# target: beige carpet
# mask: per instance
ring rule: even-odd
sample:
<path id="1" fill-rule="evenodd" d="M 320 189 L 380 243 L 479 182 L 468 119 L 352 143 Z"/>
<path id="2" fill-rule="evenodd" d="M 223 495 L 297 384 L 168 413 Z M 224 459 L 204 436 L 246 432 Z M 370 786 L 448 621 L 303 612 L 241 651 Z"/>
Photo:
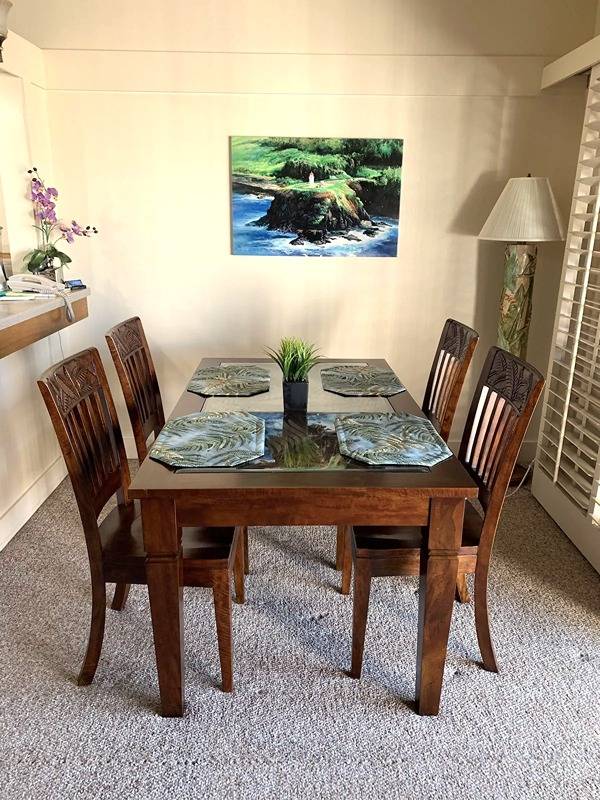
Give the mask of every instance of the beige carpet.
<path id="1" fill-rule="evenodd" d="M 415 579 L 380 579 L 374 582 L 363 679 L 357 683 L 342 674 L 349 662 L 351 601 L 333 590 L 338 577 L 328 564 L 334 549 L 334 531 L 327 528 L 252 528 L 248 604 L 234 609 L 236 693 L 226 697 L 216 687 L 219 673 L 210 593 L 206 590 L 186 590 L 187 713 L 183 720 L 165 720 L 157 715 L 157 687 L 146 589 L 135 586 L 124 613 L 109 612 L 103 654 L 94 685 L 82 689 L 74 685 L 88 626 L 89 590 L 85 550 L 70 486 L 64 483 L 0 555 L 0 796 L 11 798 L 368 798 L 591 798 L 600 796 L 600 583 L 597 575 L 525 490 L 509 501 L 498 537 L 491 583 L 492 613 L 502 673 L 494 676 L 479 669 L 472 606 L 455 606 L 440 717 L 420 718 L 411 710 L 414 682 L 417 600 Z"/>

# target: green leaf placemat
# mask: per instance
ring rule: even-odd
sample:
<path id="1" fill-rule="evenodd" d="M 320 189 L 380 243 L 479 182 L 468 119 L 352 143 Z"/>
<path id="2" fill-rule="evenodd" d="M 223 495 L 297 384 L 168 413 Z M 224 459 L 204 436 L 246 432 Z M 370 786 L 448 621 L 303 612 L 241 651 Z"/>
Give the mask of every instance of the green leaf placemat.
<path id="1" fill-rule="evenodd" d="M 395 465 L 421 467 L 433 467 L 453 454 L 427 419 L 406 413 L 357 413 L 337 417 L 335 423 L 340 452 L 349 457 L 371 465 Z"/>
<path id="2" fill-rule="evenodd" d="M 178 469 L 188 469 L 208 467 L 233 467 L 260 457 L 264 454 L 265 428 L 264 421 L 246 412 L 237 411 L 231 412 L 216 412 L 196 413 L 169 420 L 159 434 L 149 453 L 151 458 Z"/>
<path id="3" fill-rule="evenodd" d="M 250 396 L 270 391 L 270 375 L 266 370 L 255 365 L 220 365 L 201 368 L 197 370 L 187 387 L 188 391 L 207 396 Z"/>
<path id="4" fill-rule="evenodd" d="M 352 364 L 346 364 L 323 369 L 321 373 L 322 386 L 324 390 L 341 395 L 350 396 L 390 396 L 403 392 L 405 388 L 392 370 L 376 367 Z"/>

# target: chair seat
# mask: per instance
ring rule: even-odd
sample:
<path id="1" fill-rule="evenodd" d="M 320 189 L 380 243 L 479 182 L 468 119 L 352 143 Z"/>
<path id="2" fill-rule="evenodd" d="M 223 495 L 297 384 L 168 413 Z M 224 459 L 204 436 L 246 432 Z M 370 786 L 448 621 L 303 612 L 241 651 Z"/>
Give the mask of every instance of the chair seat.
<path id="1" fill-rule="evenodd" d="M 423 541 L 424 529 L 419 527 L 381 526 L 374 527 L 366 526 L 355 526 L 353 530 L 356 544 L 356 558 L 392 558 L 396 555 L 404 557 L 409 550 L 420 550 Z M 466 503 L 464 521 L 461 553 L 468 554 L 475 554 L 479 543 L 483 521 L 476 509 L 470 503 Z"/>
<path id="2" fill-rule="evenodd" d="M 138 500 L 126 507 L 117 507 L 111 511 L 99 526 L 103 558 L 105 564 L 117 563 L 122 564 L 139 562 L 143 564 L 145 560 L 141 514 L 141 506 Z M 183 560 L 205 562 L 227 561 L 230 556 L 235 527 L 192 527 L 182 529 Z"/>

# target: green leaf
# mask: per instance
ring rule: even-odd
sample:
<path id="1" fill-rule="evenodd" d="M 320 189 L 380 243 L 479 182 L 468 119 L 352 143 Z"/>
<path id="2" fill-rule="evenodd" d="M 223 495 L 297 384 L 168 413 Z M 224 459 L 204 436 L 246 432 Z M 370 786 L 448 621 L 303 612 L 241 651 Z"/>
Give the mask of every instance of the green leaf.
<path id="1" fill-rule="evenodd" d="M 24 262 L 30 272 L 36 273 L 42 269 L 47 256 L 46 252 L 38 249 L 31 252 L 25 257 Z"/>
<path id="2" fill-rule="evenodd" d="M 58 258 L 62 267 L 72 262 L 71 257 L 64 253 L 53 248 L 54 250 L 54 257 Z"/>
<path id="3" fill-rule="evenodd" d="M 317 362 L 319 357 L 315 346 L 307 343 L 296 337 L 287 337 L 282 339 L 277 352 L 269 348 L 265 351 L 278 365 L 282 371 L 284 380 L 292 382 L 301 382 L 306 381 L 308 374 Z"/>

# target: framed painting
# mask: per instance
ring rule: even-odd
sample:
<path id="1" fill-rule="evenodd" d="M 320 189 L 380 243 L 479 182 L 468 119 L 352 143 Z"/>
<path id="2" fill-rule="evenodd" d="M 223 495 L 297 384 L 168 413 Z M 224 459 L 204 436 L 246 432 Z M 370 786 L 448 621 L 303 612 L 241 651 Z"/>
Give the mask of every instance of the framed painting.
<path id="1" fill-rule="evenodd" d="M 403 152 L 403 140 L 370 138 L 354 139 L 232 136 L 230 140 L 232 247 L 233 255 L 286 256 L 330 256 L 395 257 L 397 253 Z"/>

